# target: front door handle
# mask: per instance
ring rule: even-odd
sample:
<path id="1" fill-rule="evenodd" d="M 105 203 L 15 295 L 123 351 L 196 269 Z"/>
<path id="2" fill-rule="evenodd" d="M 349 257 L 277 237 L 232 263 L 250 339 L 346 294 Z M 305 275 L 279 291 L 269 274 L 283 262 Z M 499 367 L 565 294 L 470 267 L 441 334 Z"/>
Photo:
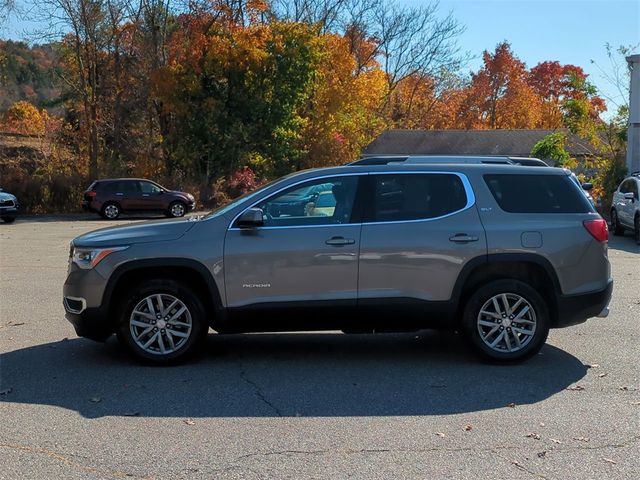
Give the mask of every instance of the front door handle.
<path id="1" fill-rule="evenodd" d="M 465 243 L 478 241 L 480 239 L 476 236 L 472 236 L 467 234 L 462 233 L 458 233 L 450 237 L 449 238 L 450 241 L 458 243 Z"/>
<path id="2" fill-rule="evenodd" d="M 325 241 L 326 244 L 335 246 L 350 245 L 355 244 L 355 240 L 353 239 L 349 239 L 342 237 L 337 236 L 329 239 Z"/>

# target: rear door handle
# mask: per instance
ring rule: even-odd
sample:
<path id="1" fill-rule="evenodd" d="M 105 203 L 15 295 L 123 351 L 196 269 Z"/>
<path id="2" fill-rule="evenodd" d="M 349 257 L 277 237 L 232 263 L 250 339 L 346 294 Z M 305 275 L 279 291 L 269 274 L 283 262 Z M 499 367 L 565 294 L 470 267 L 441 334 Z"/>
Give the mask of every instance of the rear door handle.
<path id="1" fill-rule="evenodd" d="M 478 241 L 480 239 L 476 236 L 472 236 L 467 234 L 462 233 L 458 233 L 450 237 L 449 238 L 450 241 L 458 243 L 465 243 Z"/>
<path id="2" fill-rule="evenodd" d="M 349 239 L 342 237 L 333 237 L 329 239 L 324 242 L 328 245 L 338 246 L 345 245 L 350 245 L 355 244 L 355 240 L 353 239 Z"/>

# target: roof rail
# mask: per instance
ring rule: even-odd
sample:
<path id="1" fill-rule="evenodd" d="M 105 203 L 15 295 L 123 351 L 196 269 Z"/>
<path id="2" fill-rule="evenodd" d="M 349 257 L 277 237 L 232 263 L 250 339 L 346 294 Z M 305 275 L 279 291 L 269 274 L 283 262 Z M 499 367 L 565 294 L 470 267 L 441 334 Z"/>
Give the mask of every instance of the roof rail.
<path id="1" fill-rule="evenodd" d="M 354 166 L 363 166 L 382 165 L 386 165 L 390 163 L 399 163 L 404 162 L 410 157 L 406 156 L 397 156 L 391 157 L 377 156 L 375 157 L 366 157 L 350 163 L 347 165 Z"/>

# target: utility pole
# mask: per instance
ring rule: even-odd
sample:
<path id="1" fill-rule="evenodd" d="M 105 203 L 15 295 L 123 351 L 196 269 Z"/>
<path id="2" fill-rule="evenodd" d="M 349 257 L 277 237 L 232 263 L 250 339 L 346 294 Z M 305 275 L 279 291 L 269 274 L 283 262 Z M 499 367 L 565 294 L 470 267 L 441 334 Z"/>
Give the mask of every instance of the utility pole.
<path id="1" fill-rule="evenodd" d="M 629 173 L 640 172 L 640 54 L 625 57 L 631 71 L 630 80 L 630 98 L 629 104 L 630 108 L 629 115 L 628 135 L 627 146 L 627 167 Z"/>

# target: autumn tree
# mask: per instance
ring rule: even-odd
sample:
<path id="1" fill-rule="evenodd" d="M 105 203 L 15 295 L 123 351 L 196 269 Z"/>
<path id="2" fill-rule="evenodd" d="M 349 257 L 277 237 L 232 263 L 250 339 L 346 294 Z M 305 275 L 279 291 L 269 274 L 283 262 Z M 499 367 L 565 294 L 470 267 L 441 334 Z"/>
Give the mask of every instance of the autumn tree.
<path id="1" fill-rule="evenodd" d="M 171 168 L 184 167 L 188 173 L 211 179 L 231 172 L 239 166 L 250 164 L 270 175 L 280 175 L 295 168 L 302 152 L 296 147 L 305 121 L 299 113 L 308 96 L 311 83 L 319 58 L 317 38 L 312 26 L 287 22 L 275 22 L 245 26 L 226 15 L 220 17 L 183 15 L 177 19 L 181 24 L 172 37 L 168 65 L 163 74 L 163 102 L 172 115 L 172 130 L 167 142 L 173 156 Z"/>
<path id="2" fill-rule="evenodd" d="M 15 103 L 4 113 L 0 119 L 0 130 L 8 132 L 30 135 L 36 135 L 41 136 L 45 134 L 49 120 L 49 116 L 45 110 L 38 110 L 35 106 L 28 102 L 24 101 L 20 101 Z"/>
<path id="3" fill-rule="evenodd" d="M 506 41 L 497 45 L 494 53 L 483 52 L 483 67 L 471 76 L 471 83 L 466 92 L 460 114 L 460 122 L 467 128 L 533 128 L 540 122 L 541 114 L 541 105 L 540 98 L 528 83 L 528 72 L 524 63 L 515 56 Z"/>
<path id="4" fill-rule="evenodd" d="M 386 92 L 386 78 L 374 61 L 358 74 L 357 60 L 350 52 L 349 38 L 334 34 L 326 34 L 320 37 L 321 47 L 321 59 L 312 83 L 310 94 L 301 115 L 305 120 L 299 144 L 303 153 L 301 166 L 312 167 L 343 164 L 358 157 L 362 149 L 376 137 L 383 130 L 385 123 L 378 111 L 379 102 Z"/>

